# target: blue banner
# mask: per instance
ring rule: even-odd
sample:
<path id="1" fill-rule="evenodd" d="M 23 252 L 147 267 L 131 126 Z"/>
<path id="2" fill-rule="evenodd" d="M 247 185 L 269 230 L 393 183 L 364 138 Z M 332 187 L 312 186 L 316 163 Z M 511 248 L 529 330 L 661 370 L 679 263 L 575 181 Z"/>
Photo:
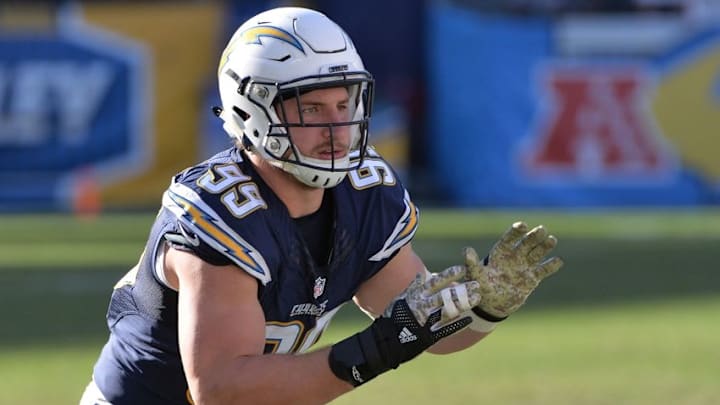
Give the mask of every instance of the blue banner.
<path id="1" fill-rule="evenodd" d="M 131 173 L 142 167 L 148 153 L 144 86 L 142 49 L 98 31 L 69 25 L 55 32 L 25 34 L 7 34 L 0 36 L 0 160 L 0 208 L 8 210 L 50 209 L 67 204 L 72 195 L 79 176 L 92 172 L 94 177 L 101 181 Z"/>
<path id="2" fill-rule="evenodd" d="M 430 142 L 434 158 L 433 165 L 450 202 L 463 206 L 514 207 L 672 205 L 720 204 L 720 160 L 715 156 L 720 147 L 719 131 L 720 31 L 709 29 L 653 54 L 609 53 L 568 54 L 559 51 L 557 18 L 488 14 L 435 4 L 430 14 L 430 41 L 429 46 Z"/>

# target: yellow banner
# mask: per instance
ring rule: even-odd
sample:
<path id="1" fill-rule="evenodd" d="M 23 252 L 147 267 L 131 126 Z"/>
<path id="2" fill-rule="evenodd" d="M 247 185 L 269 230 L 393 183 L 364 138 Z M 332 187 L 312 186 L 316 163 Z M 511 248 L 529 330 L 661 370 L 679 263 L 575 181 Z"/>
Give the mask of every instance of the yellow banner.
<path id="1" fill-rule="evenodd" d="M 147 115 L 151 118 L 149 133 L 152 139 L 149 166 L 135 177 L 104 186 L 101 190 L 102 202 L 108 207 L 146 206 L 159 204 L 162 191 L 167 187 L 172 175 L 200 159 L 200 114 L 202 110 L 209 78 L 214 78 L 213 71 L 217 63 L 221 49 L 223 23 L 221 9 L 217 2 L 168 3 L 164 2 L 155 3 L 133 2 L 128 4 L 88 2 L 82 9 L 83 17 L 88 24 L 139 43 L 146 47 L 150 61 L 148 83 L 149 89 L 144 89 L 151 99 L 147 102 L 151 110 Z"/>

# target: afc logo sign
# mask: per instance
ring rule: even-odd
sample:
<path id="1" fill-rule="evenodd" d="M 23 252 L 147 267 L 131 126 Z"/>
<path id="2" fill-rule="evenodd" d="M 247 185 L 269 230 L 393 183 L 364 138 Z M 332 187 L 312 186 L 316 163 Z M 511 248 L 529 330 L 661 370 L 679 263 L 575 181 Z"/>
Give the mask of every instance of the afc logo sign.
<path id="1" fill-rule="evenodd" d="M 523 145 L 523 164 L 530 176 L 549 174 L 591 180 L 622 176 L 648 177 L 666 174 L 673 169 L 672 160 L 649 111 L 650 77 L 639 68 L 613 66 L 606 68 L 593 65 L 586 67 L 579 66 L 567 67 L 563 66 L 547 68 L 542 76 L 539 113 L 530 144 Z"/>

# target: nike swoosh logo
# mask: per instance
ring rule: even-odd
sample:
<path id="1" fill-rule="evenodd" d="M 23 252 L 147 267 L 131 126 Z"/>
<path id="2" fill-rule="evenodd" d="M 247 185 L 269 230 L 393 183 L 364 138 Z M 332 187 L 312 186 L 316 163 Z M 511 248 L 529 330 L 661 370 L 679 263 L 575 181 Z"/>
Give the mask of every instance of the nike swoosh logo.
<path id="1" fill-rule="evenodd" d="M 189 234 L 181 224 L 179 227 L 182 234 L 189 243 L 194 246 L 199 246 L 200 242 L 199 238 L 196 233 L 195 235 L 193 232 L 192 237 Z"/>

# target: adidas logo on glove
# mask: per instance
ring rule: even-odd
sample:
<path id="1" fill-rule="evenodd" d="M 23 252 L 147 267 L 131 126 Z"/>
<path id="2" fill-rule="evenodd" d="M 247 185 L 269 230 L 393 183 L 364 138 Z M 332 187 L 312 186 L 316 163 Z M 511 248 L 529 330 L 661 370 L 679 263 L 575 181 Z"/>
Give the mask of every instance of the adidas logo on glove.
<path id="1" fill-rule="evenodd" d="M 417 340 L 417 336 L 412 333 L 407 327 L 404 327 L 401 331 L 398 336 L 399 341 L 403 344 L 411 342 Z"/>

